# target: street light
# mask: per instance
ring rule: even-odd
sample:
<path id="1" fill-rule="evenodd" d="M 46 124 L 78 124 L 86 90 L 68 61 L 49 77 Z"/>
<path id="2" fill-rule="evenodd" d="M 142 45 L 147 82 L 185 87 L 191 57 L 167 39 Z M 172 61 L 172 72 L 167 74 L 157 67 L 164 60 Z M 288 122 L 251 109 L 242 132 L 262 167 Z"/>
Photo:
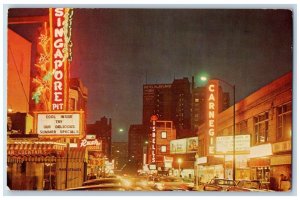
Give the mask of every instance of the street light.
<path id="1" fill-rule="evenodd" d="M 213 78 L 211 79 L 218 80 L 224 83 L 231 88 L 232 88 L 233 92 L 233 180 L 234 182 L 236 178 L 235 174 L 236 176 L 235 170 L 236 166 L 235 168 L 235 85 L 233 85 L 229 83 L 228 82 L 218 78 Z M 200 77 L 201 81 L 206 81 L 208 77 L 202 76 Z"/>
<path id="2" fill-rule="evenodd" d="M 182 163 L 182 159 L 180 158 L 179 157 L 177 161 L 179 165 L 179 170 L 178 175 L 180 177 L 181 172 L 180 174 L 181 169 L 180 168 L 180 164 Z"/>

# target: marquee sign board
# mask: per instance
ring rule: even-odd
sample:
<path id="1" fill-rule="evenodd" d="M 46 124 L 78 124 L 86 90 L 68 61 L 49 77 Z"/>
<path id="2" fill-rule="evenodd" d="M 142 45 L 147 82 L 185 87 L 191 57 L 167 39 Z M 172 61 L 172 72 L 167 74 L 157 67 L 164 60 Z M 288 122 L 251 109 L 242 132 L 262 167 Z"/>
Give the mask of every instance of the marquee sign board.
<path id="1" fill-rule="evenodd" d="M 35 121 L 36 133 L 40 136 L 64 136 L 80 137 L 82 134 L 82 127 L 81 123 L 82 115 L 81 113 L 67 112 L 64 112 L 60 113 L 34 113 L 36 114 Z"/>

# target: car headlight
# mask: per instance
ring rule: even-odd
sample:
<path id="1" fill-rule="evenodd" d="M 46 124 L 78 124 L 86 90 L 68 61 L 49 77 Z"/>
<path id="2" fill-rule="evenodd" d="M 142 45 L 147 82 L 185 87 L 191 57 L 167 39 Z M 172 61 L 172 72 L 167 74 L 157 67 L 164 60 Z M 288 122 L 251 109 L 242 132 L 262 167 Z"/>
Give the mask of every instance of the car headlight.
<path id="1" fill-rule="evenodd" d="M 157 182 L 156 187 L 158 190 L 163 190 L 164 188 L 164 184 L 160 183 L 158 183 Z"/>
<path id="2" fill-rule="evenodd" d="M 129 187 L 132 186 L 132 182 L 128 180 L 123 180 L 123 184 L 125 187 Z"/>

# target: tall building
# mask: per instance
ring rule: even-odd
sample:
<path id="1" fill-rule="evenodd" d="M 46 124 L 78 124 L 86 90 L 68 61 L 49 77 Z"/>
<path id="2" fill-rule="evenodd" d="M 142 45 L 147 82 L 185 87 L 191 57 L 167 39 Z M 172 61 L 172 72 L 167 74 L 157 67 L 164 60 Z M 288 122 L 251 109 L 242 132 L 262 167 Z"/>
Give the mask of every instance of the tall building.
<path id="1" fill-rule="evenodd" d="M 183 130 L 190 130 L 191 128 L 191 86 L 189 81 L 186 77 L 182 79 L 175 79 L 172 84 L 172 116 L 171 120 L 172 120 L 177 131 L 177 138 L 179 138 L 186 137 L 185 133 L 187 132 Z"/>
<path id="2" fill-rule="evenodd" d="M 176 128 L 178 137 L 184 137 L 185 130 L 189 130 L 191 127 L 191 98 L 190 83 L 187 77 L 182 79 L 175 79 L 172 84 L 148 84 L 143 86 L 143 124 L 146 128 L 150 126 L 150 117 L 153 115 L 157 115 L 159 120 L 168 120 L 174 122 L 174 127 Z"/>
<path id="3" fill-rule="evenodd" d="M 102 152 L 103 156 L 105 156 L 109 159 L 111 159 L 111 144 L 112 128 L 112 124 L 111 119 L 105 118 L 107 117 L 103 117 L 98 121 L 97 121 L 93 124 L 87 124 L 87 130 L 86 134 L 89 135 L 96 135 L 96 137 L 97 139 L 102 141 Z"/>
<path id="4" fill-rule="evenodd" d="M 127 162 L 128 154 L 128 142 L 112 142 L 112 159 L 114 159 L 114 164 L 115 170 L 122 170 L 125 166 Z"/>
<path id="5" fill-rule="evenodd" d="M 153 114 L 157 115 L 159 119 L 164 120 L 171 120 L 172 118 L 172 100 L 173 102 L 172 95 L 172 85 L 170 84 L 148 84 L 143 86 L 143 125 L 145 126 L 149 126 L 150 124 L 150 118 Z"/>
<path id="6" fill-rule="evenodd" d="M 136 163 L 138 164 L 138 168 L 141 168 L 143 163 L 143 147 L 146 146 L 146 142 L 148 139 L 146 135 L 147 132 L 142 124 L 137 124 L 133 125 L 130 125 L 129 131 L 128 134 L 128 160 L 131 162 Z"/>

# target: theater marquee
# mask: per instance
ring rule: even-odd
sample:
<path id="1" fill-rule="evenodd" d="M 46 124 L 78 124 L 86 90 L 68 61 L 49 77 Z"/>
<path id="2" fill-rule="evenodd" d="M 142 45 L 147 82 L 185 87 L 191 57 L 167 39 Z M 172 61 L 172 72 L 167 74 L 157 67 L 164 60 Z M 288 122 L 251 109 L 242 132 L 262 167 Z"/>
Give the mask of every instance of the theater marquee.
<path id="1" fill-rule="evenodd" d="M 36 113 L 36 124 L 35 122 L 36 129 L 36 133 L 40 136 L 64 136 L 80 137 L 82 134 L 82 128 L 81 121 L 82 115 L 81 113 L 67 112 L 63 112 L 61 113 Z"/>

